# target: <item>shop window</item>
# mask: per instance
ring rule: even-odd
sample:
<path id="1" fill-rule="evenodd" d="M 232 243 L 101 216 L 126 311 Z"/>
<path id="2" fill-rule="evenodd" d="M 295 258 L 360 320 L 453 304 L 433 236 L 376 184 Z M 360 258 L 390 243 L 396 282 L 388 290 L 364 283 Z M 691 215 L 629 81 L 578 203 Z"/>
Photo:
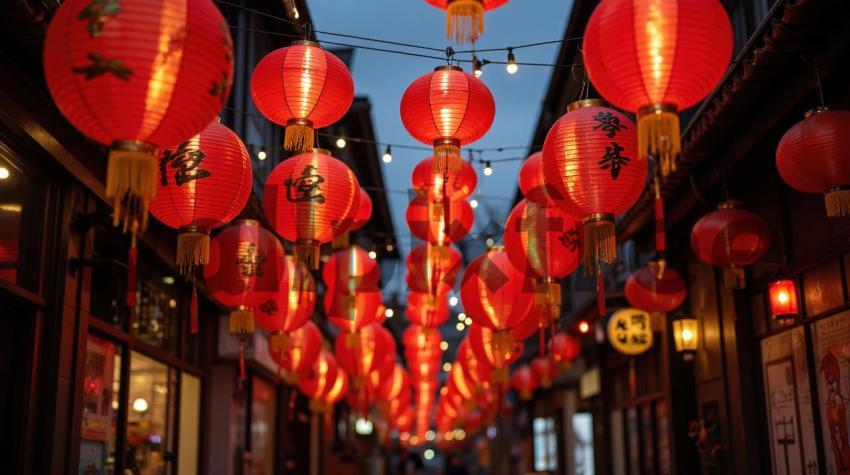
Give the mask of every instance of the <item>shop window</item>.
<path id="1" fill-rule="evenodd" d="M 140 339 L 150 344 L 167 350 L 176 354 L 178 341 L 180 316 L 182 312 L 181 292 L 183 288 L 178 277 L 169 272 L 165 273 L 154 265 L 146 265 L 140 261 L 137 289 L 137 305 L 135 311 L 135 317 L 132 325 L 134 334 Z M 147 262 L 155 262 L 153 258 Z"/>
<path id="2" fill-rule="evenodd" d="M 34 289 L 34 285 L 28 285 L 35 281 L 33 275 L 26 275 L 26 269 L 32 269 L 36 267 L 21 265 L 25 257 L 26 248 L 36 246 L 37 227 L 34 227 L 29 215 L 38 210 L 31 209 L 34 201 L 31 195 L 33 190 L 32 183 L 26 175 L 4 158 L 0 157 L 0 280 Z M 32 235 L 28 237 L 29 241 L 25 242 L 21 240 L 21 229 L 32 229 Z M 21 225 L 27 220 L 26 226 Z M 26 210 L 23 203 L 27 203 Z"/>
<path id="3" fill-rule="evenodd" d="M 591 413 L 574 413 L 571 421 L 574 438 L 573 461 L 574 459 L 574 473 L 577 475 L 594 475 L 595 471 L 593 436 L 593 417 Z"/>
<path id="4" fill-rule="evenodd" d="M 99 474 L 112 473 L 115 467 L 116 455 L 116 430 L 118 418 L 121 365 L 121 348 L 114 344 L 98 337 L 90 335 L 87 340 L 82 393 L 82 411 L 80 441 L 79 474 Z"/>
<path id="5" fill-rule="evenodd" d="M 198 473 L 198 456 L 199 444 L 200 410 L 201 382 L 199 378 L 186 373 L 181 373 L 180 398 L 180 410 L 179 427 L 180 435 L 178 444 L 178 474 L 193 474 Z"/>
<path id="6" fill-rule="evenodd" d="M 130 372 L 126 442 L 126 449 L 124 461 L 124 468 L 134 474 L 147 473 L 157 474 L 173 473 L 171 462 L 173 458 L 176 372 L 170 369 L 164 364 L 133 351 L 130 361 Z"/>
<path id="7" fill-rule="evenodd" d="M 277 400 L 275 387 L 269 383 L 257 377 L 253 377 L 251 387 L 252 398 L 251 417 L 251 448 L 252 474 L 259 475 L 274 473 L 275 435 L 276 408 Z"/>
<path id="8" fill-rule="evenodd" d="M 534 442 L 534 463 L 535 471 L 541 472 L 546 471 L 556 471 L 558 463 L 557 438 L 555 427 L 554 419 L 550 417 L 544 418 L 534 418 L 533 422 Z"/>
<path id="9" fill-rule="evenodd" d="M 125 303 L 127 280 L 126 260 L 128 245 L 128 240 L 111 226 L 99 225 L 94 228 L 94 255 L 90 287 L 90 314 L 118 328 L 124 329 L 129 313 Z"/>

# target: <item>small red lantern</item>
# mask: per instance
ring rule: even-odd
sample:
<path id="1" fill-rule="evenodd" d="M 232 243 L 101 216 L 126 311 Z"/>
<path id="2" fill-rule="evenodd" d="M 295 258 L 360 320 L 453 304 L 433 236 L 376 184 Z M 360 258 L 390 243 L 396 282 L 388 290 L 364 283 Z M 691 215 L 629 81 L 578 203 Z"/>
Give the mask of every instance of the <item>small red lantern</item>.
<path id="1" fill-rule="evenodd" d="M 691 246 L 698 258 L 706 264 L 723 267 L 725 284 L 728 289 L 742 288 L 745 282 L 743 268 L 759 260 L 768 250 L 770 243 L 770 230 L 762 218 L 752 212 L 739 208 L 736 202 L 728 201 L 720 205 L 717 210 L 707 214 L 696 222 L 691 232 Z"/>
<path id="2" fill-rule="evenodd" d="M 550 342 L 552 360 L 558 363 L 563 367 L 568 367 L 572 361 L 579 357 L 581 353 L 581 343 L 578 339 L 567 333 L 561 332 L 554 335 Z"/>
<path id="3" fill-rule="evenodd" d="M 351 225 L 347 231 L 334 239 L 333 244 L 333 248 L 338 249 L 349 246 L 349 234 L 354 231 L 361 229 L 371 218 L 373 211 L 373 204 L 368 192 L 361 187 L 359 193 L 358 205 Z"/>
<path id="4" fill-rule="evenodd" d="M 726 71 L 732 53 L 733 35 L 731 24 L 724 6 L 718 0 L 632 0 L 602 0 L 596 8 L 587 23 L 583 46 L 584 63 L 593 85 L 604 98 L 619 108 L 636 114 L 638 118 L 639 159 L 650 155 L 659 159 L 663 176 L 675 169 L 675 160 L 680 151 L 679 112 L 697 104 L 713 90 Z"/>
<path id="5" fill-rule="evenodd" d="M 61 112 L 76 128 L 91 139 L 110 147 L 105 195 L 113 201 L 115 225 L 123 216 L 125 228 L 133 230 L 145 224 L 148 204 L 156 195 L 158 165 L 155 151 L 178 144 L 201 132 L 217 115 L 229 95 L 233 72 L 233 45 L 227 24 L 213 2 L 206 0 L 188 0 L 175 4 L 158 0 L 123 0 L 119 2 L 93 2 L 89 0 L 70 0 L 62 3 L 51 20 L 45 41 L 44 69 L 49 91 Z M 126 206 L 125 214 L 121 212 L 122 204 Z"/>
<path id="6" fill-rule="evenodd" d="M 461 367 L 467 380 L 478 387 L 484 389 L 489 387 L 492 374 L 492 368 L 487 360 L 480 360 L 472 348 L 469 336 L 463 339 L 458 347 L 456 355 L 456 361 Z"/>
<path id="7" fill-rule="evenodd" d="M 467 267 L 463 275 L 460 294 L 463 307 L 475 323 L 497 331 L 506 331 L 519 324 L 530 312 L 534 298 L 532 293 L 533 285 L 526 275 L 516 269 L 510 262 L 506 253 L 502 247 L 494 247 L 472 261 Z"/>
<path id="8" fill-rule="evenodd" d="M 543 206 L 558 206 L 553 197 L 558 195 L 556 191 L 550 190 L 550 186 L 545 183 L 542 164 L 542 151 L 531 155 L 523 162 L 519 172 L 518 181 L 520 190 L 528 202 Z"/>
<path id="9" fill-rule="evenodd" d="M 468 234 L 474 224 L 474 211 L 465 199 L 452 200 L 448 206 L 417 196 L 408 205 L 406 216 L 407 225 L 414 237 L 433 244 L 444 245 L 460 241 Z M 444 212 L 448 209 L 450 219 L 445 226 Z"/>
<path id="10" fill-rule="evenodd" d="M 395 353 L 395 343 L 390 335 L 388 342 L 385 334 L 381 333 L 384 328 L 373 323 L 357 331 L 357 343 L 352 345 L 352 339 L 348 338 L 348 334 L 342 333 L 338 334 L 334 346 L 336 358 L 342 368 L 351 376 L 354 389 L 359 391 L 367 375 L 381 364 L 387 351 L 391 350 Z M 393 344 L 391 348 L 387 347 L 388 343 Z"/>
<path id="11" fill-rule="evenodd" d="M 513 373 L 510 378 L 511 387 L 518 392 L 521 400 L 527 401 L 531 399 L 534 391 L 538 388 L 539 384 L 534 375 L 531 369 L 528 365 L 520 365 Z"/>
<path id="12" fill-rule="evenodd" d="M 307 264 L 310 269 L 319 269 L 319 247 L 321 243 L 329 242 L 350 228 L 359 198 L 359 185 L 352 171 L 342 162 L 332 157 L 328 151 L 320 149 L 313 150 L 284 160 L 274 168 L 267 179 L 263 196 L 263 208 L 272 228 L 285 239 L 295 243 L 295 254 L 299 261 Z"/>
<path id="13" fill-rule="evenodd" d="M 446 38 L 461 43 L 473 43 L 484 33 L 484 12 L 504 5 L 509 0 L 425 0 L 430 4 L 447 12 L 446 23 Z"/>
<path id="14" fill-rule="evenodd" d="M 791 279 L 781 279 L 776 281 L 771 282 L 768 287 L 771 317 L 782 325 L 792 324 L 795 320 L 798 314 L 797 291 L 795 281 Z"/>
<path id="15" fill-rule="evenodd" d="M 278 289 L 271 297 L 255 307 L 254 314 L 256 324 L 273 334 L 269 336 L 269 346 L 286 345 L 286 334 L 302 326 L 311 318 L 316 302 L 316 293 L 315 284 L 311 274 L 302 266 L 298 264 L 292 256 L 285 256 L 284 261 L 285 270 L 284 277 L 279 281 Z"/>
<path id="16" fill-rule="evenodd" d="M 404 392 L 410 393 L 410 379 L 408 373 L 401 365 L 395 364 L 391 375 L 387 380 L 382 382 L 378 390 L 378 394 L 381 399 L 385 401 L 389 401 L 401 397 Z"/>
<path id="17" fill-rule="evenodd" d="M 436 297 L 429 294 L 418 292 L 409 292 L 406 313 L 408 319 L 412 324 L 434 328 L 439 327 L 447 321 L 450 315 L 445 294 L 441 294 Z"/>
<path id="18" fill-rule="evenodd" d="M 150 210 L 153 216 L 168 226 L 178 230 L 176 262 L 181 274 L 186 274 L 195 266 L 207 264 L 209 257 L 210 231 L 232 221 L 244 207 L 252 190 L 252 169 L 248 152 L 239 137 L 228 128 L 216 121 L 209 124 L 201 133 L 177 146 L 164 150 L 161 154 L 156 198 L 150 202 Z"/>
<path id="19" fill-rule="evenodd" d="M 549 357 L 537 357 L 532 360 L 531 369 L 535 376 L 539 382 L 541 387 L 546 388 L 551 387 L 553 380 L 556 379 L 560 371 L 560 366 L 557 361 Z"/>
<path id="20" fill-rule="evenodd" d="M 521 356 L 524 348 L 524 342 L 511 339 L 498 338 L 499 333 L 480 325 L 474 324 L 469 328 L 468 337 L 470 346 L 478 361 L 486 363 L 491 368 L 492 382 L 499 384 L 508 383 L 508 367 Z M 479 372 L 479 378 L 484 375 Z"/>
<path id="21" fill-rule="evenodd" d="M 628 278 L 625 285 L 625 293 L 626 299 L 632 307 L 651 313 L 656 318 L 680 307 L 684 301 L 687 293 L 687 287 L 683 278 L 674 270 L 664 265 L 659 261 L 652 261 L 646 266 L 642 267 L 631 274 Z"/>
<path id="22" fill-rule="evenodd" d="M 374 292 L 379 290 L 380 274 L 380 269 L 376 260 L 371 258 L 365 250 L 359 246 L 353 246 L 334 252 L 323 266 L 322 277 L 327 289 L 327 293 L 335 293 L 351 295 L 357 292 Z"/>
<path id="23" fill-rule="evenodd" d="M 460 146 L 479 140 L 489 130 L 495 115 L 495 103 L 492 95 L 485 84 L 456 66 L 440 66 L 434 71 L 415 80 L 407 89 L 402 98 L 400 108 L 402 122 L 406 129 L 416 140 L 434 147 L 434 172 L 455 172 L 461 170 Z M 454 0 L 463 3 L 468 3 L 468 0 Z"/>
<path id="24" fill-rule="evenodd" d="M 440 201 L 447 202 L 470 197 L 477 185 L 477 175 L 471 164 L 462 160 L 458 171 L 452 171 L 434 172 L 433 158 L 426 158 L 418 163 L 412 172 L 412 187 L 420 195 L 432 201 Z"/>
<path id="25" fill-rule="evenodd" d="M 337 366 L 336 371 L 332 378 L 332 382 L 326 391 L 319 396 L 318 401 L 314 401 L 314 410 L 318 409 L 325 413 L 329 413 L 333 410 L 333 405 L 340 401 L 348 392 L 349 383 L 347 375 L 341 367 Z"/>
<path id="26" fill-rule="evenodd" d="M 326 293 L 323 300 L 325 312 L 330 322 L 343 331 L 352 334 L 374 321 L 377 309 L 381 305 L 382 297 L 380 291 L 363 291 L 352 294 Z"/>
<path id="27" fill-rule="evenodd" d="M 435 298 L 438 294 L 447 293 L 455 286 L 457 276 L 462 267 L 462 257 L 458 250 L 450 245 L 434 245 L 427 242 L 413 247 L 408 256 L 407 261 L 408 275 L 407 282 L 411 291 L 428 294 Z"/>
<path id="28" fill-rule="evenodd" d="M 850 146 L 850 111 L 830 111 L 825 108 L 819 108 L 807 113 L 805 119 L 795 125 L 784 134 L 777 149 L 776 162 L 779 173 L 787 184 L 798 191 L 809 193 L 824 193 L 827 215 L 832 218 L 850 216 L 850 159 L 847 155 L 847 151 Z"/>
<path id="29" fill-rule="evenodd" d="M 321 332 L 313 322 L 308 320 L 304 325 L 288 333 L 284 345 L 275 345 L 269 344 L 269 351 L 272 358 L 279 366 L 281 377 L 290 384 L 294 383 L 296 374 L 310 369 L 318 359 L 322 344 Z"/>
<path id="30" fill-rule="evenodd" d="M 332 353 L 323 349 L 321 350 L 317 359 L 313 366 L 308 370 L 298 374 L 297 383 L 299 390 L 307 397 L 313 399 L 318 399 L 333 386 L 338 368 L 338 364 Z"/>
<path id="31" fill-rule="evenodd" d="M 285 126 L 284 149 L 292 151 L 302 151 L 312 149 L 314 145 L 315 130 L 331 125 L 343 117 L 353 102 L 354 86 L 350 71 L 339 58 L 321 48 L 317 43 L 309 41 L 298 41 L 289 46 L 273 51 L 260 60 L 251 75 L 251 93 L 258 110 L 272 122 Z"/>

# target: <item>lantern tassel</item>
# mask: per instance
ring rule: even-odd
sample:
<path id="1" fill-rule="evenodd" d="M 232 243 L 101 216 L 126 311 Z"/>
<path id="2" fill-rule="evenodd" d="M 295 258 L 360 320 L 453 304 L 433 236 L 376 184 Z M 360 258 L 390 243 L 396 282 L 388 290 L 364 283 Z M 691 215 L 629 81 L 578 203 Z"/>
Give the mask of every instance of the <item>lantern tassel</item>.
<path id="1" fill-rule="evenodd" d="M 291 121 L 286 124 L 284 136 L 284 149 L 288 151 L 303 151 L 311 149 L 314 147 L 315 134 L 312 125 L 309 121 Z"/>
<path id="2" fill-rule="evenodd" d="M 496 385 L 497 389 L 497 396 L 500 399 L 501 390 L 497 388 L 503 384 L 507 383 L 509 379 L 508 374 L 508 369 L 503 367 L 504 368 L 494 368 L 492 372 L 492 382 Z"/>
<path id="3" fill-rule="evenodd" d="M 825 192 L 825 201 L 827 212 L 827 216 L 831 218 L 841 218 L 850 217 L 850 189 L 846 188 L 838 188 Z"/>
<path id="4" fill-rule="evenodd" d="M 446 28 L 446 37 L 458 43 L 470 43 L 474 42 L 483 34 L 484 28 L 484 8 L 481 0 L 450 0 L 447 7 Z"/>
<path id="5" fill-rule="evenodd" d="M 607 314 L 606 299 L 605 286 L 604 277 L 601 273 L 597 273 L 597 308 L 599 317 L 603 317 Z"/>
<path id="6" fill-rule="evenodd" d="M 295 245 L 294 254 L 297 261 L 311 270 L 316 270 L 319 268 L 320 254 L 320 247 L 317 241 L 298 241 Z"/>
<path id="7" fill-rule="evenodd" d="M 209 234 L 199 230 L 193 229 L 180 232 L 177 237 L 176 264 L 181 275 L 187 275 L 194 266 L 205 265 L 209 262 L 209 257 L 210 238 Z"/>
<path id="8" fill-rule="evenodd" d="M 106 196 L 113 201 L 113 225 L 117 226 L 123 221 L 124 232 L 134 227 L 137 223 L 142 230 L 146 227 L 148 211 L 148 203 L 156 197 L 157 177 L 159 167 L 154 147 L 140 142 L 117 142 L 111 147 L 108 159 L 106 190 Z"/>
<path id="9" fill-rule="evenodd" d="M 359 333 L 353 332 L 355 333 L 347 333 L 345 336 L 345 342 L 346 348 L 352 349 L 357 352 L 360 348 L 360 337 Z"/>
<path id="10" fill-rule="evenodd" d="M 246 380 L 246 366 L 244 353 L 245 347 L 245 338 L 240 338 L 239 361 L 240 384 Z"/>
<path id="11" fill-rule="evenodd" d="M 254 324 L 253 313 L 251 309 L 246 307 L 236 307 L 231 312 L 229 316 L 229 333 L 236 335 L 242 335 L 254 333 Z"/>
<path id="12" fill-rule="evenodd" d="M 513 354 L 514 346 L 514 341 L 513 336 L 510 330 L 495 330 L 493 333 L 493 340 L 494 352 L 496 356 L 496 360 L 499 364 L 500 367 L 506 367 Z"/>
<path id="13" fill-rule="evenodd" d="M 681 151 L 679 118 L 675 107 L 664 105 L 654 105 L 638 111 L 638 147 L 640 159 L 650 155 L 658 159 L 662 176 L 667 176 L 672 172 L 676 171 L 676 160 Z"/>
<path id="14" fill-rule="evenodd" d="M 583 233 L 584 243 L 583 247 L 585 271 L 588 275 L 602 264 L 612 264 L 616 262 L 617 255 L 616 244 L 616 229 L 612 215 L 597 214 L 591 216 L 583 221 Z"/>
<path id="15" fill-rule="evenodd" d="M 545 334 L 546 324 L 543 317 L 541 315 L 541 319 L 539 323 L 539 330 L 538 332 L 539 336 L 539 340 L 538 344 L 539 348 L 539 357 L 544 357 L 546 352 L 545 343 Z"/>
<path id="16" fill-rule="evenodd" d="M 337 250 L 338 249 L 343 249 L 349 247 L 350 241 L 350 236 L 349 232 L 344 232 L 332 240 L 332 245 L 333 249 Z"/>
<path id="17" fill-rule="evenodd" d="M 437 173 L 456 172 L 460 170 L 462 164 L 460 144 L 459 140 L 450 139 L 440 140 L 434 143 L 433 173 Z"/>
<path id="18" fill-rule="evenodd" d="M 281 355 L 281 356 L 288 350 L 290 342 L 290 338 L 288 334 L 282 332 L 278 332 L 270 335 L 268 341 L 269 349 L 272 354 Z M 275 358 L 279 360 L 281 358 Z"/>
<path id="19" fill-rule="evenodd" d="M 138 252 L 136 244 L 136 237 L 134 233 L 131 238 L 131 243 L 128 250 L 127 263 L 127 287 L 125 297 L 126 306 L 131 309 L 132 312 L 136 305 L 137 270 Z"/>
<path id="20" fill-rule="evenodd" d="M 198 302 L 197 289 L 193 281 L 192 294 L 190 306 L 190 333 L 194 335 L 198 333 L 199 328 L 198 315 Z"/>
<path id="21" fill-rule="evenodd" d="M 663 200 L 660 191 L 660 186 L 658 176 L 654 180 L 654 186 L 655 198 L 654 202 L 655 220 L 655 233 L 656 249 L 660 256 L 666 251 L 666 244 L 665 213 Z"/>

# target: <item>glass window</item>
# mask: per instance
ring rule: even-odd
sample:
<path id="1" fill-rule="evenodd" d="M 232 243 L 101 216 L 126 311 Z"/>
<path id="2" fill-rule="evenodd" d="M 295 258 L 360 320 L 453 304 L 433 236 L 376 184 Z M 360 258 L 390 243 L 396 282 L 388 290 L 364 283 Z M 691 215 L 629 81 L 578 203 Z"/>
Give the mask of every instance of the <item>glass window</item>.
<path id="1" fill-rule="evenodd" d="M 252 397 L 251 420 L 251 451 L 252 473 L 256 475 L 274 473 L 275 424 L 276 416 L 276 391 L 274 386 L 262 379 L 253 376 L 251 389 Z"/>
<path id="2" fill-rule="evenodd" d="M 550 417 L 545 418 L 535 418 L 533 421 L 534 443 L 534 463 L 535 471 L 556 471 L 558 455 L 557 452 L 557 435 L 555 429 L 554 419 Z"/>
<path id="3" fill-rule="evenodd" d="M 153 264 L 145 264 L 140 249 L 140 259 L 137 289 L 138 293 L 133 332 L 138 338 L 150 344 L 167 350 L 176 354 L 178 341 L 180 316 L 182 311 L 181 302 L 181 291 L 184 287 L 176 276 L 170 273 L 163 273 L 159 267 Z M 151 257 L 145 261 L 149 263 L 155 262 L 155 258 Z"/>
<path id="4" fill-rule="evenodd" d="M 164 364 L 132 351 L 130 362 L 130 371 L 127 430 L 126 439 L 125 469 L 134 475 L 147 474 L 160 474 L 173 473 L 170 464 L 172 457 L 175 406 L 174 402 L 176 374 Z"/>
<path id="5" fill-rule="evenodd" d="M 121 363 L 121 349 L 114 344 L 91 334 L 88 338 L 84 370 L 79 469 L 79 474 L 104 474 L 113 472 L 115 463 L 116 432 L 119 402 Z"/>
<path id="6" fill-rule="evenodd" d="M 200 410 L 201 382 L 198 377 L 185 373 L 181 373 L 179 430 L 180 434 L 178 445 L 178 474 L 193 474 L 199 472 L 197 467 L 199 444 Z"/>
<path id="7" fill-rule="evenodd" d="M 591 413 L 575 413 L 572 417 L 572 428 L 574 436 L 574 446 L 573 455 L 575 468 L 574 475 L 594 475 L 595 471 L 593 436 L 593 417 Z"/>
<path id="8" fill-rule="evenodd" d="M 99 319 L 105 321 L 118 328 L 125 329 L 125 323 L 129 314 L 126 304 L 127 269 L 126 264 L 127 252 L 129 244 L 127 238 L 114 228 L 103 225 L 97 225 L 94 230 L 94 263 L 91 274 L 90 305 L 90 314 Z"/>
<path id="9" fill-rule="evenodd" d="M 4 159 L 0 157 L 0 279 L 16 284 L 18 280 L 20 245 L 20 233 L 22 217 L 22 205 L 25 189 L 28 183 L 25 176 Z"/>

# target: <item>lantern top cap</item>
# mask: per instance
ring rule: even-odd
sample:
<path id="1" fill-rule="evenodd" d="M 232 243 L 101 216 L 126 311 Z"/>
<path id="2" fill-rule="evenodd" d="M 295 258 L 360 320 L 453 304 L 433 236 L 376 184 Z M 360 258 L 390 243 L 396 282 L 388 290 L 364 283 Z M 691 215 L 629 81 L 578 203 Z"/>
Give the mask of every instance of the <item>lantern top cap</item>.
<path id="1" fill-rule="evenodd" d="M 214 120 L 215 123 L 220 124 L 221 122 L 221 116 L 219 115 L 217 115 Z"/>
<path id="2" fill-rule="evenodd" d="M 260 224 L 258 220 L 244 218 L 246 219 L 239 219 L 234 221 L 233 224 L 236 226 L 242 225 L 251 226 L 259 226 Z"/>
<path id="3" fill-rule="evenodd" d="M 601 99 L 593 98 L 595 99 L 586 99 L 575 101 L 567 105 L 567 113 L 581 108 L 594 106 L 597 107 L 607 107 L 607 102 Z"/>
<path id="4" fill-rule="evenodd" d="M 314 148 L 309 149 L 304 153 L 309 153 L 322 154 L 327 155 L 333 157 L 332 153 L 328 150 L 327 149 L 314 147 Z"/>
<path id="5" fill-rule="evenodd" d="M 505 246 L 501 244 L 496 244 L 488 248 L 488 252 L 501 252 L 505 250 Z"/>
<path id="6" fill-rule="evenodd" d="M 809 110 L 804 114 L 804 118 L 807 119 L 814 116 L 824 112 L 828 112 L 829 108 L 825 106 L 819 106 L 815 108 L 810 110 Z"/>
<path id="7" fill-rule="evenodd" d="M 433 68 L 435 72 L 440 71 L 458 71 L 463 72 L 463 68 L 459 66 L 453 65 L 444 65 Z"/>
<path id="8" fill-rule="evenodd" d="M 719 210 L 724 209 L 735 209 L 740 207 L 740 203 L 736 200 L 732 199 L 729 199 L 717 205 Z"/>
<path id="9" fill-rule="evenodd" d="M 309 40 L 296 40 L 298 41 L 294 41 L 289 45 L 292 46 L 308 46 L 312 47 L 321 48 L 319 44 L 317 42 Z"/>

